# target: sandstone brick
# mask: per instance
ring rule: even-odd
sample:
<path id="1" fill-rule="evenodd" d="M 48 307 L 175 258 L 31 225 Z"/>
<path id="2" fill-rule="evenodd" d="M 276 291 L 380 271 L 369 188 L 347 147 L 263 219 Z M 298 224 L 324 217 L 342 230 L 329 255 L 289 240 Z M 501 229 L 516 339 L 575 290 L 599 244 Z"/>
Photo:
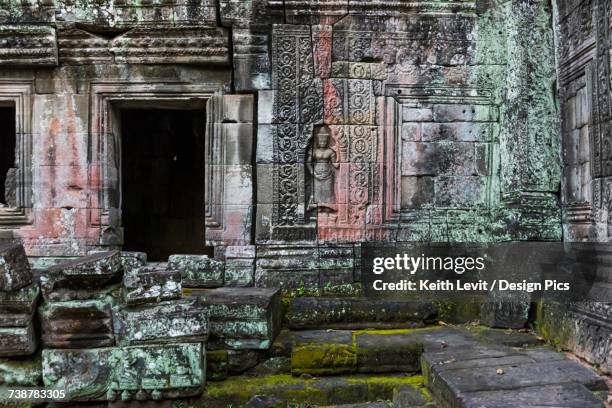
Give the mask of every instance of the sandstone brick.
<path id="1" fill-rule="evenodd" d="M 280 294 L 278 290 L 274 289 L 246 288 L 220 288 L 209 290 L 193 290 L 188 295 L 192 297 L 198 297 L 204 305 L 210 320 L 210 335 L 209 348 L 214 349 L 233 349 L 237 350 L 252 349 L 269 349 L 280 329 Z"/>
<path id="2" fill-rule="evenodd" d="M 402 112 L 402 118 L 403 122 L 429 122 L 433 120 L 433 110 L 430 108 L 418 107 L 414 107 L 404 106 Z"/>
<path id="3" fill-rule="evenodd" d="M 401 184 L 401 204 L 402 208 L 413 208 L 421 206 L 425 204 L 433 204 L 435 196 L 434 193 L 434 178 L 429 176 L 410 176 L 408 177 L 402 177 Z"/>
<path id="4" fill-rule="evenodd" d="M 21 289 L 8 292 L 0 292 L 0 327 L 19 327 L 26 326 L 32 321 L 39 296 L 40 290 L 37 283 L 33 283 Z"/>
<path id="5" fill-rule="evenodd" d="M 168 259 L 168 266 L 169 270 L 178 270 L 182 271 L 183 286 L 187 287 L 217 287 L 223 285 L 224 267 L 222 262 L 212 259 L 205 255 L 171 255 Z"/>
<path id="6" fill-rule="evenodd" d="M 42 331 L 42 340 L 45 347 L 54 348 L 83 348 L 113 346 L 115 342 L 113 331 L 111 310 L 113 301 L 109 298 L 101 300 L 77 300 L 62 302 L 52 302 L 44 305 L 39 309 Z"/>
<path id="7" fill-rule="evenodd" d="M 124 297 L 126 304 L 132 304 L 155 303 L 161 301 L 181 298 L 182 280 L 182 272 L 179 270 L 166 270 L 161 268 L 151 267 L 140 267 L 125 273 L 123 279 Z"/>
<path id="8" fill-rule="evenodd" d="M 165 345 L 101 348 L 78 350 L 42 350 L 43 381 L 46 388 L 58 388 L 60 384 L 65 388 L 68 401 L 81 401 L 132 400 L 173 398 L 199 395 L 202 391 L 205 378 L 205 351 L 202 343 L 182 343 Z M 143 379 L 149 379 L 143 383 Z"/>
<path id="9" fill-rule="evenodd" d="M 459 121 L 463 122 L 467 121 L 476 122 L 492 122 L 497 120 L 498 116 L 496 108 L 486 105 L 475 105 L 453 104 L 438 104 L 433 106 L 433 117 L 435 122 L 455 122 Z"/>
<path id="10" fill-rule="evenodd" d="M 116 251 L 98 253 L 62 263 L 52 267 L 42 274 L 40 281 L 43 295 L 46 301 L 63 301 L 96 297 L 100 294 L 100 290 L 110 284 L 118 281 L 121 270 L 121 253 Z"/>
<path id="11" fill-rule="evenodd" d="M 32 283 L 33 278 L 29 263 L 25 253 L 23 245 L 19 243 L 4 243 L 0 245 L 0 291 L 12 291 L 20 289 Z"/>
<path id="12" fill-rule="evenodd" d="M 192 342 L 206 342 L 208 335 L 208 316 L 204 307 L 196 300 L 186 300 L 182 301 L 168 301 L 155 305 L 148 305 L 133 307 L 115 307 L 113 311 L 113 326 L 118 345 L 125 346 L 129 345 L 148 344 Z"/>

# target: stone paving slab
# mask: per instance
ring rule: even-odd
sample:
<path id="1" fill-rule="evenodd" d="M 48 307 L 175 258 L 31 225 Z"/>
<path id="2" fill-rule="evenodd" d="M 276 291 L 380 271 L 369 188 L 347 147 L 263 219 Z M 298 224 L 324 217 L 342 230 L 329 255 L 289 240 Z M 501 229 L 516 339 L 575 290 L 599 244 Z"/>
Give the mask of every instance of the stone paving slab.
<path id="1" fill-rule="evenodd" d="M 509 390 L 485 391 L 470 393 L 466 393 L 463 400 L 463 407 L 470 408 L 488 407 L 503 408 L 511 408 L 522 407 L 526 408 L 545 407 L 568 408 L 603 408 L 603 403 L 594 396 L 594 394 L 581 384 L 573 384 L 569 384 L 529 387 Z"/>
<path id="2" fill-rule="evenodd" d="M 563 407 L 591 407 L 594 401 L 594 395 L 587 390 L 606 390 L 606 382 L 594 371 L 566 358 L 563 354 L 545 348 L 519 349 L 485 342 L 463 346 L 449 346 L 441 349 L 426 351 L 422 356 L 422 369 L 426 384 L 444 407 L 459 408 L 501 407 L 505 406 L 524 407 L 536 405 L 524 405 L 517 401 L 513 406 L 511 395 L 515 394 L 526 401 L 532 399 L 530 403 L 537 404 L 557 398 L 561 400 L 574 401 L 573 405 L 549 405 Z M 569 386 L 568 391 L 559 391 L 565 386 Z"/>
<path id="3" fill-rule="evenodd" d="M 288 326 L 292 329 L 311 329 L 324 328 L 341 329 L 394 328 L 419 327 L 434 321 L 436 313 L 436 309 L 433 304 L 427 302 L 392 300 L 380 300 L 361 298 L 337 298 L 301 297 L 294 300 L 287 315 Z"/>
<path id="4" fill-rule="evenodd" d="M 420 357 L 423 351 L 423 334 L 438 330 L 438 327 L 416 329 L 374 330 L 311 330 L 292 332 L 285 332 L 280 337 L 273 350 L 273 354 L 278 356 L 291 355 L 291 368 L 294 375 L 306 374 L 317 375 L 333 375 L 351 373 L 418 372 L 420 368 Z"/>

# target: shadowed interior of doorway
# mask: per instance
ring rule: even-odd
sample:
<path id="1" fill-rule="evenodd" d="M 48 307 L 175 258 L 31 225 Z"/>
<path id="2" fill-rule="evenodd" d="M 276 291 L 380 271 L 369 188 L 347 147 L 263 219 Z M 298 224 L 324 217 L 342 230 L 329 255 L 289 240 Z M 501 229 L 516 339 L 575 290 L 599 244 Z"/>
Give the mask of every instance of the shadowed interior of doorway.
<path id="1" fill-rule="evenodd" d="M 210 254 L 210 249 L 205 246 L 204 227 L 204 142 L 205 114 L 204 110 L 148 109 L 126 109 L 121 112 L 122 167 L 121 172 L 122 196 L 122 224 L 124 228 L 124 250 L 147 252 L 149 261 L 165 261 L 169 255 L 178 253 L 201 254 Z"/>

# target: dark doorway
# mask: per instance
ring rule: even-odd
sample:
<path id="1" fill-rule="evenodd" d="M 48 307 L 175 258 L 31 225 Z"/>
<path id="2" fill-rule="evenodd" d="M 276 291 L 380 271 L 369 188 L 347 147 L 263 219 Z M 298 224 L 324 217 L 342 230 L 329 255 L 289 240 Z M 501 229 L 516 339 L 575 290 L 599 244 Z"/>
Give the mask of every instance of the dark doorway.
<path id="1" fill-rule="evenodd" d="M 204 134 L 205 116 L 203 110 L 135 109 L 121 110 L 122 175 L 122 222 L 124 229 L 124 250 L 147 252 L 150 261 L 166 261 L 170 254 L 208 254 L 204 239 Z"/>
<path id="2" fill-rule="evenodd" d="M 7 176 L 10 170 L 15 167 L 16 131 L 16 117 L 15 107 L 0 107 L 0 203 L 11 206 L 15 206 L 14 199 L 14 186 L 7 185 Z M 9 184 L 14 184 L 14 180 L 9 180 Z M 13 197 L 7 197 L 7 189 L 10 196 L 12 194 Z"/>

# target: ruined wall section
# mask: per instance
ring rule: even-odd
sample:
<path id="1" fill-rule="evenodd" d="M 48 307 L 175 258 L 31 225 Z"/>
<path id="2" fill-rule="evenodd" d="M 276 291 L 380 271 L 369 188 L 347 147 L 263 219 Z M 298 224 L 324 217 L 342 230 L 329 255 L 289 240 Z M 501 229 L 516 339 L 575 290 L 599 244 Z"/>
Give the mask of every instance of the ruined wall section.
<path id="1" fill-rule="evenodd" d="M 133 2 L 117 0 L 97 3 L 62 1 L 34 2 L 2 2 L 0 14 L 1 59 L 0 101 L 16 106 L 18 147 L 15 208 L 2 209 L 3 237 L 22 239 L 30 256 L 77 256 L 97 248 L 117 247 L 122 244 L 120 181 L 120 107 L 172 107 L 206 110 L 206 148 L 201 157 L 206 164 L 206 216 L 207 236 L 212 242 L 228 244 L 249 244 L 251 240 L 252 184 L 253 96 L 232 94 L 232 31 L 219 23 L 219 4 L 214 1 Z"/>
<path id="2" fill-rule="evenodd" d="M 612 177 L 610 162 L 612 147 L 610 92 L 611 71 L 610 48 L 610 38 L 612 19 L 612 5 L 606 0 L 570 0 L 556 2 L 555 27 L 558 78 L 557 90 L 560 107 L 563 173 L 561 194 L 563 214 L 564 241 L 569 243 L 567 256 L 575 273 L 586 273 L 596 278 L 591 291 L 595 296 L 602 295 L 599 299 L 609 297 L 610 267 L 612 260 L 609 244 L 611 240 L 611 207 Z M 608 303 L 588 301 L 562 305 L 543 302 L 539 305 L 537 318 L 538 330 L 543 336 L 561 348 L 569 349 L 607 373 L 612 372 L 612 311 Z"/>
<path id="3" fill-rule="evenodd" d="M 21 215 L 27 225 L 10 227 L 11 235 L 23 239 L 31 256 L 69 256 L 102 247 L 116 247 L 122 244 L 116 109 L 128 105 L 168 103 L 207 107 L 206 244 L 214 245 L 218 262 L 234 257 L 254 269 L 250 285 L 321 288 L 330 283 L 351 285 L 359 280 L 360 243 L 367 241 L 436 241 L 560 240 L 561 232 L 559 205 L 558 127 L 552 82 L 554 66 L 550 7 L 546 1 L 509 0 L 416 2 L 339 0 L 318 1 L 238 0 L 154 2 L 111 1 L 93 4 L 52 0 L 33 3 L 8 2 L 0 18 L 6 40 L 23 42 L 20 52 L 4 47 L 3 80 L 10 85 L 23 81 L 29 114 L 32 166 L 32 201 Z"/>
<path id="4" fill-rule="evenodd" d="M 559 125 L 554 88 L 555 66 L 551 7 L 546 1 L 517 1 L 409 3 L 386 1 L 329 1 L 310 8 L 307 1 L 284 2 L 284 22 L 271 28 L 271 89 L 258 92 L 256 245 L 258 249 L 255 285 L 308 286 L 319 287 L 333 275 L 335 283 L 351 283 L 351 279 L 358 280 L 359 242 L 372 241 L 490 242 L 508 240 L 561 240 L 561 226 L 558 193 L 560 188 Z M 317 203 L 317 192 L 325 191 L 330 181 L 320 180 L 309 171 L 316 132 L 326 126 L 332 135 L 326 146 L 334 151 L 333 203 Z M 347 260 L 342 266 L 327 260 L 329 252 Z M 294 263 L 295 257 L 307 257 L 313 265 Z"/>

